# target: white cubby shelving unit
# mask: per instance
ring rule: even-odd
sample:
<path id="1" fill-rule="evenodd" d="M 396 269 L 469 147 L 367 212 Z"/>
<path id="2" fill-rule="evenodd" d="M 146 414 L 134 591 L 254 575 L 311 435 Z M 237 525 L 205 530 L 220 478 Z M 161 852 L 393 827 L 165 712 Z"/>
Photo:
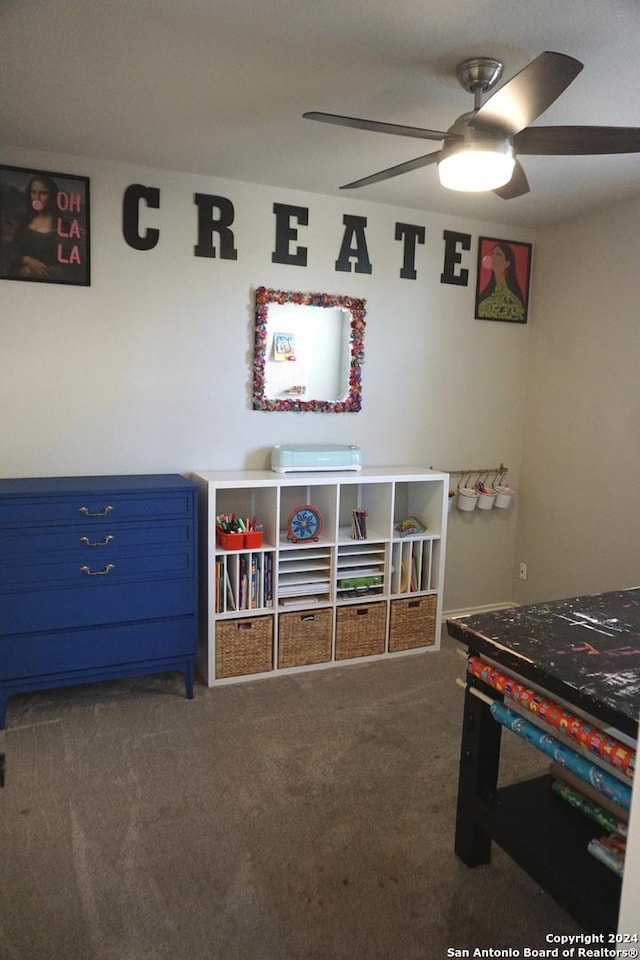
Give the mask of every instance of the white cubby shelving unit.
<path id="1" fill-rule="evenodd" d="M 367 468 L 357 472 L 276 473 L 271 471 L 201 472 L 190 475 L 199 490 L 200 619 L 199 670 L 208 686 L 296 671 L 438 649 L 440 642 L 449 480 L 448 474 L 414 467 L 396 468 Z M 263 526 L 261 545 L 227 550 L 216 543 L 216 516 L 232 514 L 255 518 Z M 310 503 L 322 513 L 322 527 L 318 540 L 294 543 L 287 538 L 287 520 L 295 508 Z M 355 539 L 352 521 L 354 509 L 366 511 L 366 539 Z M 414 516 L 425 530 L 401 537 L 398 524 Z"/>

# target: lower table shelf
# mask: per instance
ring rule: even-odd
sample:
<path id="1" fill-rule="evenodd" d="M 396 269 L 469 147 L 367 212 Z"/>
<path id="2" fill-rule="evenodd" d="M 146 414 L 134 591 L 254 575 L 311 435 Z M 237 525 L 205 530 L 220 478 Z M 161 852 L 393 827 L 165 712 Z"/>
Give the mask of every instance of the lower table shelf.
<path id="1" fill-rule="evenodd" d="M 474 822 L 588 931 L 609 933 L 616 930 L 622 880 L 588 852 L 587 845 L 592 838 L 606 831 L 555 795 L 551 788 L 552 778 L 547 775 L 498 789 L 492 801 L 476 800 L 472 814 Z"/>

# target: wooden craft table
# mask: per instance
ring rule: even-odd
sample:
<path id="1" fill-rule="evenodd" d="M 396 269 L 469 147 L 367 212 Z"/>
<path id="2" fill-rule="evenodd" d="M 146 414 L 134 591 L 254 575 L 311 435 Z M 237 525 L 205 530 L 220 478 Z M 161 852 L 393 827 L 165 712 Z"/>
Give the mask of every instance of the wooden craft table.
<path id="1" fill-rule="evenodd" d="M 473 867 L 490 861 L 492 840 L 500 846 L 588 932 L 616 932 L 622 880 L 587 852 L 588 840 L 607 832 L 552 792 L 550 774 L 497 789 L 502 726 L 492 717 L 489 704 L 469 692 L 473 686 L 497 701 L 503 697 L 480 680 L 468 674 L 465 696 L 458 793 L 455 852 L 467 866 Z M 487 612 L 447 621 L 448 635 L 466 646 L 470 656 L 477 656 L 527 683 L 614 736 L 621 734 L 635 744 L 640 712 L 640 588 Z"/>

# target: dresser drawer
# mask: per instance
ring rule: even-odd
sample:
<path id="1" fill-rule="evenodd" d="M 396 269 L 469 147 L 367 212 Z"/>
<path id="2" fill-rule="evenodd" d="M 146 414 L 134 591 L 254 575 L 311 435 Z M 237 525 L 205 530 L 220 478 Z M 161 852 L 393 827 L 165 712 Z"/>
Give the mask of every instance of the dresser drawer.
<path id="1" fill-rule="evenodd" d="M 88 529 L 86 524 L 74 524 L 55 526 L 22 527 L 0 531 L 0 564 L 3 558 L 25 555 L 49 555 L 53 557 L 64 555 L 85 559 L 108 555 L 109 559 L 123 550 L 144 547 L 154 550 L 159 547 L 175 544 L 190 544 L 193 537 L 192 520 L 166 520 L 161 523 L 143 522 L 131 522 L 113 523 L 104 520 Z"/>
<path id="2" fill-rule="evenodd" d="M 194 585 L 191 577 L 122 583 L 108 583 L 105 577 L 88 580 L 80 586 L 61 586 L 57 588 L 1 593 L 0 598 L 0 620 L 3 635 L 34 631 L 55 630 L 102 624 L 147 620 L 156 618 L 182 616 L 194 613 Z"/>
<path id="3" fill-rule="evenodd" d="M 0 506 L 0 526 L 35 523 L 42 524 L 82 521 L 88 529 L 107 520 L 111 523 L 138 518 L 150 518 L 157 519 L 175 516 L 191 516 L 193 500 L 191 494 L 178 492 L 161 495 L 138 494 L 134 495 L 103 493 L 76 494 L 72 496 L 4 498 Z"/>
<path id="4" fill-rule="evenodd" d="M 104 627 L 94 627 L 80 630 L 13 637 L 10 641 L 0 641 L 0 682 L 29 677 L 37 678 L 61 672 L 69 672 L 142 661 L 194 656 L 195 650 L 195 621 L 192 616 L 180 619 Z"/>
<path id="5" fill-rule="evenodd" d="M 37 584 L 52 586 L 61 583 L 73 584 L 83 589 L 99 580 L 110 586 L 130 580 L 154 578 L 160 576 L 192 575 L 192 556 L 188 550 L 166 550 L 132 555 L 122 550 L 85 555 L 80 559 L 69 559 L 61 561 L 57 556 L 20 557 L 13 560 L 0 558 L 0 592 Z"/>

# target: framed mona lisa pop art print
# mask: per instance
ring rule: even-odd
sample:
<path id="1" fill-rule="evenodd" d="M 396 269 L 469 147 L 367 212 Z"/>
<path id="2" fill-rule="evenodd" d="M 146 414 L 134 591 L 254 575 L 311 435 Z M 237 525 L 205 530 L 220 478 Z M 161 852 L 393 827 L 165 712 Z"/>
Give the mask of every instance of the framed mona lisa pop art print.
<path id="1" fill-rule="evenodd" d="M 90 224 L 89 181 L 86 177 L 5 166 L 0 166 L 0 279 L 16 280 L 89 286 L 90 282 Z"/>
<path id="2" fill-rule="evenodd" d="M 486 237 L 480 237 L 478 241 L 478 263 L 475 305 L 475 319 L 481 319 L 523 323 L 527 323 L 532 248 L 531 244 Z"/>

